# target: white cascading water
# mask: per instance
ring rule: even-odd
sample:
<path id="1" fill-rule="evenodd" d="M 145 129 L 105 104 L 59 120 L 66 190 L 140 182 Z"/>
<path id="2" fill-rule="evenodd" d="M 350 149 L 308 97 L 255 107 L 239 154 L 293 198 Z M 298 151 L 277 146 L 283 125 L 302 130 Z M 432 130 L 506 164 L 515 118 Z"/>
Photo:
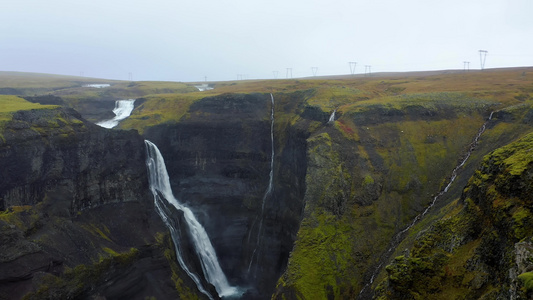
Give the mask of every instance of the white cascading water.
<path id="1" fill-rule="evenodd" d="M 391 245 L 382 257 L 389 257 L 403 239 L 403 235 L 408 231 L 426 215 L 440 197 L 447 193 L 452 184 L 456 180 L 458 170 L 463 167 L 473 151 L 476 147 L 479 141 L 479 139 L 486 129 L 487 124 L 492 120 L 493 112 L 491 112 L 487 120 L 478 131 L 478 132 L 474 139 L 470 145 L 468 150 L 466 154 L 457 166 L 453 170 L 448 183 L 443 190 L 442 190 L 433 198 L 431 203 L 427 206 L 423 212 L 416 216 L 410 224 L 410 225 L 405 228 L 394 236 L 392 240 Z M 383 266 L 384 262 L 382 261 L 376 268 L 373 273 L 370 280 L 363 288 L 360 292 L 358 298 L 360 298 L 371 284 L 373 284 L 375 278 Z"/>
<path id="2" fill-rule="evenodd" d="M 166 206 L 171 205 L 182 212 L 188 227 L 194 248 L 198 257 L 206 280 L 214 286 L 220 297 L 224 297 L 237 296 L 239 292 L 237 288 L 230 286 L 225 275 L 220 266 L 215 251 L 205 230 L 195 217 L 191 210 L 179 202 L 173 195 L 170 184 L 169 178 L 164 160 L 159 150 L 155 144 L 145 139 L 147 151 L 147 166 L 149 173 L 150 187 L 151 191 L 154 196 L 155 205 L 160 216 L 169 229 L 175 246 L 177 259 L 182 268 L 196 284 L 199 290 L 211 299 L 214 299 L 205 289 L 202 285 L 197 275 L 191 272 L 184 261 L 180 250 L 179 241 L 180 237 L 179 230 L 175 225 L 175 221 Z"/>
<path id="3" fill-rule="evenodd" d="M 335 121 L 336 108 L 335 110 L 334 108 L 334 110 L 330 116 L 328 122 L 329 123 L 331 123 Z"/>
<path id="4" fill-rule="evenodd" d="M 115 117 L 109 120 L 104 120 L 95 124 L 102 127 L 110 129 L 118 125 L 120 121 L 125 119 L 130 116 L 134 108 L 135 99 L 130 99 L 126 100 L 117 100 L 115 103 L 115 107 L 112 112 L 115 113 Z"/>
<path id="5" fill-rule="evenodd" d="M 267 199 L 272 192 L 273 188 L 274 164 L 274 154 L 275 156 L 274 147 L 274 98 L 272 94 L 270 94 L 271 98 L 271 118 L 270 116 L 271 122 L 270 134 L 271 140 L 271 156 L 270 165 L 269 182 L 266 190 L 263 197 L 260 218 L 258 233 L 255 247 L 250 260 L 248 268 L 248 272 L 249 274 L 256 253 L 260 243 L 260 238 L 262 231 L 263 222 L 265 205 Z"/>

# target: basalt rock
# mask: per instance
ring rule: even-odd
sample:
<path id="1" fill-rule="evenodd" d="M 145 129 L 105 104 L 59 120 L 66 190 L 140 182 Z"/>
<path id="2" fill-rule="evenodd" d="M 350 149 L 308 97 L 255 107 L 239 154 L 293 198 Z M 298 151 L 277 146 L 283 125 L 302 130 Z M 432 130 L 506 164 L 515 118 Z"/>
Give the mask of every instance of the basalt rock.
<path id="1" fill-rule="evenodd" d="M 106 130 L 84 120 L 72 109 L 58 108 L 21 111 L 14 114 L 13 120 L 8 123 L 3 133 L 4 140 L 0 145 L 0 205 L 1 211 L 16 205 L 34 205 L 43 200 L 46 193 L 57 186 L 67 186 L 72 192 L 72 199 L 69 209 L 71 213 L 104 204 L 132 201 L 140 195 L 146 195 L 148 188 L 144 159 L 145 153 L 142 139 L 135 131 L 118 131 Z"/>
<path id="2" fill-rule="evenodd" d="M 157 237 L 167 230 L 153 209 L 153 199 L 149 192 L 143 139 L 134 131 L 107 130 L 86 121 L 73 109 L 58 108 L 18 111 L 2 130 L 0 146 L 0 204 L 2 211 L 0 217 L 0 299 L 38 298 L 44 299 L 91 298 L 97 297 L 139 299 L 154 297 L 161 299 L 178 299 L 179 295 L 171 279 L 173 273 L 166 256 L 171 256 L 172 250 L 165 247 Z M 195 286 L 185 280 L 185 285 Z"/>
<path id="3" fill-rule="evenodd" d="M 306 166 L 306 131 L 275 121 L 274 191 L 265 200 L 263 212 L 263 199 L 269 180 L 271 152 L 270 127 L 270 94 L 250 94 L 245 95 L 224 95 L 203 99 L 191 105 L 188 116 L 174 124 L 164 124 L 147 128 L 144 133 L 145 137 L 157 145 L 165 159 L 174 194 L 178 200 L 190 207 L 206 230 L 217 253 L 222 268 L 231 284 L 243 287 L 253 287 L 243 298 L 270 298 L 276 281 L 285 268 L 298 229 L 303 207 L 304 182 Z M 282 109 L 282 100 L 275 98 L 275 111 Z M 263 233 L 258 233 L 260 226 Z"/>

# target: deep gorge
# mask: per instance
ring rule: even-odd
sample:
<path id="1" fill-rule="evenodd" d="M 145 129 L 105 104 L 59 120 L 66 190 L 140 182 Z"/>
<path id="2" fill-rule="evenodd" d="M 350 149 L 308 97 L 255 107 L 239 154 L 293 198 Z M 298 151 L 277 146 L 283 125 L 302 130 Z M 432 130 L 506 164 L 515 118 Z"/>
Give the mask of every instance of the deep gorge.
<path id="1" fill-rule="evenodd" d="M 205 227 L 216 250 L 224 270 L 233 284 L 246 287 L 251 286 L 250 293 L 261 295 L 271 293 L 277 280 L 285 268 L 301 217 L 305 184 L 304 172 L 306 164 L 305 147 L 306 133 L 294 128 L 277 126 L 274 135 L 277 144 L 284 146 L 276 148 L 273 194 L 266 200 L 263 224 L 265 228 L 255 262 L 259 267 L 249 275 L 248 269 L 256 243 L 258 226 L 261 215 L 261 202 L 268 183 L 270 160 L 270 125 L 268 95 L 238 95 L 231 98 L 209 98 L 198 102 L 190 109 L 192 117 L 175 125 L 154 126 L 145 131 L 144 136 L 159 147 L 165 158 L 176 197 L 191 207 Z M 208 122 L 202 116 L 204 112 L 216 113 Z M 279 132 L 284 132 L 284 136 L 280 136 Z"/>
<path id="2" fill-rule="evenodd" d="M 529 251 L 533 216 L 529 210 L 530 139 L 518 140 L 533 130 L 531 103 L 507 99 L 505 92 L 493 97 L 457 92 L 421 93 L 389 95 L 387 81 L 344 81 L 333 94 L 324 97 L 319 87 L 291 87 L 249 92 L 198 94 L 197 98 L 171 98 L 167 95 L 139 97 L 129 118 L 110 131 L 93 124 L 112 115 L 96 117 L 115 100 L 52 98 L 63 107 L 19 110 L 2 127 L 0 149 L 1 180 L 0 185 L 0 298 L 72 298 L 145 299 L 207 298 L 176 262 L 176 255 L 168 230 L 157 214 L 150 193 L 144 139 L 155 143 L 164 158 L 174 196 L 192 211 L 207 233 L 230 285 L 244 289 L 242 299 L 380 299 L 431 297 L 444 300 L 447 290 L 474 298 L 492 295 L 519 297 L 528 294 L 517 277 L 528 270 L 528 262 L 514 263 L 514 257 L 533 257 Z M 491 114 L 492 118 L 466 163 L 457 170 L 457 179 L 424 217 L 405 233 L 405 238 L 384 258 L 394 236 L 412 223 L 446 185 L 454 168 L 464 159 L 475 136 Z M 203 274 L 180 211 L 169 208 L 181 233 L 183 256 L 196 274 Z M 217 290 L 201 278 L 208 294 L 217 299 Z M 267 192 L 274 144 L 272 192 Z M 274 100 L 273 144 L 271 140 L 271 94 Z M 494 260 L 504 271 L 490 273 Z M 369 289 L 361 297 L 359 293 L 368 284 Z M 427 287 L 417 284 L 428 279 Z M 369 92 L 361 92 L 367 82 Z M 500 206 L 502 213 L 492 210 Z M 335 120 L 329 120 L 335 110 Z"/>

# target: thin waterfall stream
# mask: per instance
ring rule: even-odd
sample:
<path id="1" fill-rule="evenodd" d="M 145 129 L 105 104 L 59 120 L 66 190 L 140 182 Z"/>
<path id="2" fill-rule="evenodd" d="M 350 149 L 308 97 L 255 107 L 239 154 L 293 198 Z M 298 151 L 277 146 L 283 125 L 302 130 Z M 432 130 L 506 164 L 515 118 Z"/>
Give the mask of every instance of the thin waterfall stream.
<path id="1" fill-rule="evenodd" d="M 387 262 L 389 257 L 403 240 L 407 232 L 424 217 L 435 204 L 440 197 L 447 193 L 452 184 L 455 180 L 457 176 L 457 173 L 465 164 L 478 144 L 481 135 L 485 132 L 487 124 L 492 120 L 493 112 L 491 112 L 488 118 L 481 127 L 468 149 L 465 156 L 461 159 L 459 164 L 453 169 L 448 183 L 432 200 L 430 204 L 426 207 L 422 213 L 418 214 L 408 226 L 396 234 L 392 239 L 388 250 L 383 254 L 381 256 L 380 262 L 373 272 L 369 282 L 365 284 L 363 288 L 360 292 L 357 298 L 363 299 L 362 298 L 373 283 L 376 277 L 379 273 L 385 262 Z"/>
<path id="2" fill-rule="evenodd" d="M 328 123 L 331 123 L 335 121 L 336 114 L 336 110 L 335 108 L 329 118 Z"/>
<path id="3" fill-rule="evenodd" d="M 266 190 L 262 199 L 262 202 L 260 218 L 258 232 L 255 247 L 250 260 L 247 272 L 250 273 L 251 267 L 255 257 L 261 241 L 261 237 L 263 226 L 263 222 L 265 205 L 267 198 L 271 195 L 273 188 L 274 166 L 274 158 L 275 154 L 274 147 L 274 98 L 272 94 L 270 94 L 271 100 L 271 114 L 270 118 L 271 122 L 270 130 L 271 146 L 271 156 L 270 165 L 269 182 Z"/>
<path id="4" fill-rule="evenodd" d="M 147 159 L 146 163 L 149 174 L 150 189 L 154 197 L 155 208 L 163 221 L 169 229 L 175 247 L 177 259 L 181 267 L 195 283 L 201 293 L 205 294 L 208 298 L 213 299 L 212 295 L 204 288 L 197 274 L 195 274 L 189 269 L 182 256 L 182 250 L 180 246 L 181 235 L 178 224 L 179 221 L 172 214 L 170 205 L 182 213 L 191 237 L 191 241 L 200 262 L 205 279 L 214 286 L 219 296 L 224 297 L 239 296 L 239 289 L 230 285 L 225 275 L 220 266 L 216 253 L 206 232 L 202 225 L 198 222 L 192 211 L 187 207 L 179 202 L 174 196 L 171 189 L 169 178 L 165 163 L 163 157 L 155 144 L 145 139 L 147 154 Z"/>

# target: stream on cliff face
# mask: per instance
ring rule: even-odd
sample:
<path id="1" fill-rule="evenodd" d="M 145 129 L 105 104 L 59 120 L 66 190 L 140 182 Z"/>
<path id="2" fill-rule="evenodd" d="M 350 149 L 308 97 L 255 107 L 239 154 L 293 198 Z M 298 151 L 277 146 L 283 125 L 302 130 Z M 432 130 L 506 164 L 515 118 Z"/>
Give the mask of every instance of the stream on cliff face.
<path id="1" fill-rule="evenodd" d="M 331 123 L 335 121 L 336 113 L 336 109 L 334 109 L 328 120 L 328 123 Z"/>
<path id="2" fill-rule="evenodd" d="M 199 277 L 188 267 L 184 260 L 180 242 L 183 237 L 180 231 L 178 216 L 174 213 L 172 213 L 173 209 L 183 214 L 183 218 L 189 231 L 189 236 L 193 245 L 201 265 L 202 270 L 206 280 L 214 286 L 217 292 L 220 297 L 238 297 L 244 292 L 239 288 L 230 286 L 226 277 L 220 266 L 217 256 L 210 240 L 205 230 L 188 207 L 180 203 L 174 196 L 171 189 L 169 178 L 164 160 L 159 150 L 156 145 L 145 139 L 147 154 L 147 160 L 146 162 L 149 174 L 150 189 L 154 197 L 155 206 L 159 215 L 170 231 L 175 248 L 177 259 L 181 267 L 195 283 L 200 291 L 209 298 L 214 299 L 204 287 Z"/>
<path id="3" fill-rule="evenodd" d="M 275 154 L 274 149 L 274 98 L 272 94 L 270 94 L 271 98 L 271 114 L 270 118 L 271 122 L 270 134 L 271 140 L 271 156 L 270 165 L 269 182 L 266 190 L 262 199 L 262 204 L 260 217 L 259 226 L 257 234 L 257 238 L 255 247 L 251 257 L 247 271 L 248 275 L 250 273 L 253 261 L 261 242 L 261 236 L 263 228 L 263 220 L 264 216 L 265 204 L 267 199 L 272 193 L 273 188 L 274 166 L 274 158 Z"/>
<path id="4" fill-rule="evenodd" d="M 399 232 L 391 239 L 390 246 L 387 251 L 382 254 L 379 264 L 374 270 L 370 279 L 365 285 L 358 295 L 357 299 L 367 299 L 371 298 L 369 289 L 383 266 L 388 260 L 390 256 L 403 240 L 407 232 L 424 217 L 435 204 L 438 199 L 446 193 L 447 193 L 450 187 L 457 177 L 457 173 L 465 164 L 476 147 L 482 134 L 484 133 L 488 124 L 492 120 L 493 112 L 491 112 L 488 118 L 481 127 L 470 145 L 466 153 L 458 165 L 454 168 L 447 184 L 432 200 L 430 204 L 426 207 L 422 213 L 418 214 L 408 226 Z"/>
<path id="5" fill-rule="evenodd" d="M 134 108 L 135 99 L 129 99 L 125 100 L 117 100 L 115 103 L 115 107 L 112 112 L 116 114 L 114 118 L 96 123 L 98 125 L 105 128 L 110 129 L 118 125 L 120 121 L 121 121 L 129 117 Z"/>

